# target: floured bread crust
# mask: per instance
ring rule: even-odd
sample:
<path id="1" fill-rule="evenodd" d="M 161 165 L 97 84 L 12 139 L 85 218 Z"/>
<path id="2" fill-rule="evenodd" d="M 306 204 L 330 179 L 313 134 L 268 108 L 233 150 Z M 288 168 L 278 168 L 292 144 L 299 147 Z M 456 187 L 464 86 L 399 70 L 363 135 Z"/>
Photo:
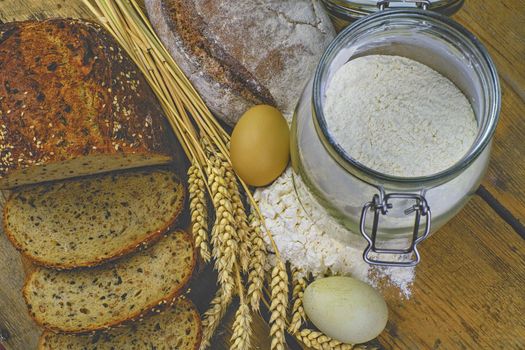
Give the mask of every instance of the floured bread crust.
<path id="1" fill-rule="evenodd" d="M 306 82 L 312 75 L 325 48 L 335 35 L 332 25 L 320 3 L 315 0 L 284 1 L 280 0 L 261 1 L 235 0 L 146 0 L 145 4 L 152 24 L 169 51 L 199 92 L 213 113 L 232 126 L 249 107 L 263 103 L 276 106 L 286 115 L 291 115 Z"/>

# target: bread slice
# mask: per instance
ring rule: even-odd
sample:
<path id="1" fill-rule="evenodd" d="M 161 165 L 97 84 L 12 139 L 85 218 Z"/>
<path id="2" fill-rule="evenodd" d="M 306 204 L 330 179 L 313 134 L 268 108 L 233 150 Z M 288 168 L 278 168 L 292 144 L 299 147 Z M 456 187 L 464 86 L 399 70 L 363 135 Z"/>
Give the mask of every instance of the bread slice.
<path id="1" fill-rule="evenodd" d="M 66 349 L 75 350 L 131 350 L 158 349 L 197 350 L 201 341 L 201 323 L 200 316 L 190 300 L 180 296 L 174 303 L 172 307 L 160 313 L 147 317 L 141 322 L 118 328 L 113 329 L 103 333 L 97 333 L 93 335 L 80 335 L 62 334 L 45 331 L 40 338 L 39 350 L 62 350 Z"/>
<path id="2" fill-rule="evenodd" d="M 172 302 L 182 291 L 189 280 L 195 266 L 196 259 L 191 235 L 182 231 L 176 231 L 165 236 L 157 243 L 149 248 L 111 264 L 91 269 L 64 271 L 38 268 L 28 276 L 23 289 L 23 295 L 28 306 L 29 312 L 38 324 L 47 329 L 69 333 L 80 333 L 98 330 L 117 325 L 125 321 L 143 317 L 147 312 L 157 310 L 164 305 Z"/>
<path id="3" fill-rule="evenodd" d="M 130 58 L 107 31 L 95 23 L 77 19 L 50 19 L 43 21 L 29 21 L 0 24 L 0 83 L 1 89 L 0 108 L 2 120 L 0 131 L 0 188 L 10 188 L 22 185 L 128 168 L 169 163 L 172 159 L 171 146 L 166 135 L 167 125 L 158 102 L 143 76 Z"/>
<path id="4" fill-rule="evenodd" d="M 182 210 L 184 203 L 185 192 L 184 187 L 173 171 L 166 169 L 143 169 L 132 171 L 100 175 L 57 183 L 48 183 L 20 189 L 13 192 L 4 207 L 4 230 L 12 243 L 28 258 L 41 265 L 62 269 L 92 266 L 117 258 L 158 237 L 172 226 Z"/>

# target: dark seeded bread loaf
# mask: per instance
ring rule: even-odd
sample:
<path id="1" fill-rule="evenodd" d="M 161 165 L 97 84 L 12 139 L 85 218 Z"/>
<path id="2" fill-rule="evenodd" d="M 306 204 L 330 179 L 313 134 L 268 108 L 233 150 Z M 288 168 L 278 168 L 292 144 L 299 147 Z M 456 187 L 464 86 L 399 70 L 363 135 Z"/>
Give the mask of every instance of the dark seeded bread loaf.
<path id="1" fill-rule="evenodd" d="M 80 333 L 99 330 L 120 324 L 125 321 L 143 317 L 147 313 L 170 303 L 180 294 L 189 280 L 195 265 L 195 254 L 191 235 L 180 230 L 165 236 L 157 243 L 149 248 L 111 264 L 91 269 L 63 271 L 39 268 L 29 275 L 23 289 L 23 294 L 30 314 L 39 325 L 47 329 L 69 333 Z"/>
<path id="2" fill-rule="evenodd" d="M 39 350 L 46 350 L 143 350 L 147 349 L 166 350 L 197 350 L 201 340 L 201 321 L 198 313 L 190 300 L 179 296 L 172 307 L 160 313 L 147 317 L 143 321 L 130 325 L 113 329 L 103 333 L 97 333 L 93 335 L 75 335 L 54 333 L 47 331 L 43 333 L 40 339 Z"/>
<path id="3" fill-rule="evenodd" d="M 29 21 L 0 24 L 0 188 L 11 188 L 16 186 L 103 172 L 119 169 L 167 163 L 171 160 L 170 148 L 167 142 L 165 121 L 156 98 L 142 75 L 126 53 L 121 49 L 112 36 L 95 23 L 72 19 L 52 19 L 43 21 Z"/>
<path id="4" fill-rule="evenodd" d="M 214 114 L 233 125 L 250 106 L 263 103 L 276 106 L 287 116 L 291 116 L 305 84 L 312 75 L 325 48 L 336 34 L 320 0 L 268 0 L 264 1 L 242 0 L 144 0 L 148 15 L 157 33 L 174 58 L 199 92 Z"/>
<path id="5" fill-rule="evenodd" d="M 20 188 L 13 192 L 4 207 L 4 230 L 11 241 L 26 257 L 41 265 L 63 269 L 97 265 L 103 262 L 117 258 L 158 237 L 173 225 L 183 208 L 185 193 L 184 187 L 173 171 L 166 169 L 154 169 L 150 168 L 117 173 L 106 174 L 54 183 L 49 183 Z"/>

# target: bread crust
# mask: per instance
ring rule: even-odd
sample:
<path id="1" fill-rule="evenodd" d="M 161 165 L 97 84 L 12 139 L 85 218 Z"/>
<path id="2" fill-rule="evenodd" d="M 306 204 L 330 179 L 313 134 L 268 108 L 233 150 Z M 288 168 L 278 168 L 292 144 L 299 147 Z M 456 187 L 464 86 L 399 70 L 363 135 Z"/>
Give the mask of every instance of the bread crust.
<path id="1" fill-rule="evenodd" d="M 27 173 L 33 167 L 43 167 L 89 156 L 109 156 L 124 157 L 130 155 L 154 156 L 159 158 L 159 163 L 170 162 L 171 146 L 166 136 L 167 125 L 155 96 L 140 71 L 111 35 L 96 23 L 78 19 L 49 19 L 42 21 L 28 21 L 0 24 L 0 155 L 0 188 L 10 188 L 27 183 L 37 183 L 38 179 L 16 183 L 10 179 L 10 175 Z M 75 176 L 64 174 L 63 178 Z"/>
<path id="2" fill-rule="evenodd" d="M 20 253 L 23 256 L 35 264 L 44 267 L 62 270 L 67 270 L 79 268 L 86 268 L 98 266 L 102 264 L 110 262 L 126 256 L 138 250 L 146 249 L 151 244 L 159 240 L 165 234 L 174 228 L 181 218 L 183 210 L 186 206 L 187 196 L 185 186 L 180 181 L 180 193 L 181 199 L 178 204 L 170 221 L 166 222 L 164 226 L 158 230 L 149 233 L 142 239 L 130 242 L 119 250 L 115 251 L 113 255 L 106 258 L 98 258 L 92 261 L 74 264 L 66 263 L 53 263 L 27 253 L 20 244 L 20 242 L 15 238 L 13 233 L 9 228 L 7 224 L 7 218 L 13 197 L 16 193 L 16 191 L 11 192 L 4 206 L 2 223 L 4 232 L 11 243 Z M 77 181 L 74 179 L 69 179 L 64 181 Z"/>
<path id="3" fill-rule="evenodd" d="M 51 331 L 72 334 L 83 334 L 95 331 L 107 329 L 123 324 L 143 318 L 144 316 L 155 312 L 159 312 L 168 306 L 172 306 L 176 299 L 178 297 L 185 291 L 189 283 L 196 264 L 196 256 L 193 239 L 191 235 L 185 231 L 179 229 L 170 234 L 184 234 L 184 240 L 192 245 L 192 259 L 190 272 L 181 283 L 180 288 L 174 290 L 166 296 L 149 304 L 142 309 L 131 313 L 127 317 L 111 322 L 107 323 L 97 327 L 83 328 L 74 330 L 55 327 L 47 325 L 28 310 L 30 317 L 41 327 Z M 28 298 L 29 291 L 28 286 L 40 268 L 37 268 L 27 275 L 22 290 L 22 292 L 26 305 L 30 305 Z"/>
<path id="4" fill-rule="evenodd" d="M 162 13 L 167 18 L 171 18 L 166 22 L 172 32 L 177 33 L 184 44 L 184 46 L 193 56 L 202 56 L 200 63 L 204 71 L 209 72 L 214 72 L 214 81 L 218 82 L 222 88 L 230 87 L 239 92 L 242 97 L 252 103 L 264 103 L 274 105 L 276 103 L 268 89 L 235 58 L 217 43 L 207 38 L 206 33 L 205 20 L 198 14 L 192 1 L 176 0 L 170 1 L 162 1 L 160 4 Z"/>

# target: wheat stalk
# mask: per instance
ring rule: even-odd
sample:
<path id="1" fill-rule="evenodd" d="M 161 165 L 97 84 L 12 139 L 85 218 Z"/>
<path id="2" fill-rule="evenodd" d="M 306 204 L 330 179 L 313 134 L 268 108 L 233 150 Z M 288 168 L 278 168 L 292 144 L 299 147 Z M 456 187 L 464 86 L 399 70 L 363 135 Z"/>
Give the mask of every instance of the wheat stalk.
<path id="1" fill-rule="evenodd" d="M 252 214 L 250 217 L 251 237 L 251 249 L 250 254 L 251 258 L 249 262 L 248 287 L 248 298 L 250 302 L 251 308 L 254 312 L 259 312 L 260 308 L 260 303 L 264 283 L 265 273 L 264 267 L 267 258 L 267 254 L 265 244 L 263 240 L 259 222 L 256 216 Z"/>
<path id="2" fill-rule="evenodd" d="M 207 217 L 208 219 L 205 191 L 206 186 L 202 171 L 196 163 L 196 162 L 189 167 L 188 174 L 188 180 L 190 199 L 191 230 L 194 237 L 195 245 L 199 250 L 201 256 L 204 262 L 209 262 L 211 258 L 211 255 L 208 242 L 208 226 Z"/>
<path id="3" fill-rule="evenodd" d="M 271 350 L 285 350 L 285 339 L 286 319 L 288 300 L 288 276 L 285 265 L 281 260 L 278 260 L 271 273 L 271 293 L 270 314 L 271 312 L 270 321 L 270 334 L 272 338 L 271 345 Z"/>
<path id="4" fill-rule="evenodd" d="M 292 334 L 297 333 L 306 319 L 306 317 L 303 306 L 303 297 L 307 284 L 306 278 L 304 277 L 303 272 L 298 269 L 294 268 L 292 272 L 292 284 L 293 282 L 292 300 L 293 304 L 292 309 L 292 315 L 288 330 Z"/>

